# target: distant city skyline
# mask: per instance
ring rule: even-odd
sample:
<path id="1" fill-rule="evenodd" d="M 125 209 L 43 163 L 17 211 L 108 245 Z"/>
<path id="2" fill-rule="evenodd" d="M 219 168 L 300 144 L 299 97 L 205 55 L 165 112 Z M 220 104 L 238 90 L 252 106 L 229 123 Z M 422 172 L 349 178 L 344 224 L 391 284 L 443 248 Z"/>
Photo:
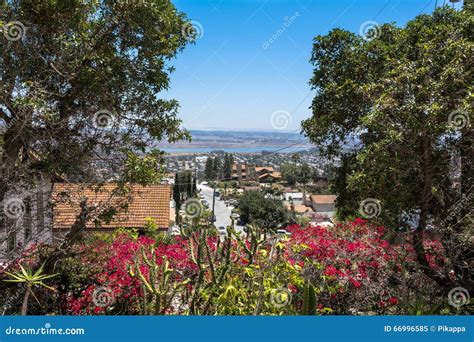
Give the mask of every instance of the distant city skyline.
<path id="1" fill-rule="evenodd" d="M 363 25 L 368 22 L 384 23 L 393 22 L 401 26 L 419 14 L 433 12 L 436 3 L 441 6 L 444 1 L 424 0 L 351 0 L 329 1 L 287 0 L 210 0 L 206 1 L 174 0 L 176 7 L 187 15 L 201 36 L 194 45 L 190 45 L 170 63 L 177 69 L 171 76 L 171 89 L 160 96 L 177 99 L 180 104 L 179 116 L 187 129 L 204 130 L 216 130 L 299 131 L 301 121 L 311 115 L 310 106 L 314 93 L 308 83 L 312 75 L 313 67 L 309 62 L 314 37 L 338 27 L 358 33 Z"/>

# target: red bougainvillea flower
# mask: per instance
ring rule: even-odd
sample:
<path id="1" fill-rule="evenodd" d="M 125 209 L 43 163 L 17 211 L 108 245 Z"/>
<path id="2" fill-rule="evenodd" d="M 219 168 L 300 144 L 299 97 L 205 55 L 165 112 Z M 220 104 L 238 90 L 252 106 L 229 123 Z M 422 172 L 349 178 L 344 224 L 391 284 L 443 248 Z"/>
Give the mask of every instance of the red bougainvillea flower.
<path id="1" fill-rule="evenodd" d="M 389 304 L 392 305 L 397 305 L 398 303 L 398 298 L 396 297 L 393 297 L 389 298 Z"/>

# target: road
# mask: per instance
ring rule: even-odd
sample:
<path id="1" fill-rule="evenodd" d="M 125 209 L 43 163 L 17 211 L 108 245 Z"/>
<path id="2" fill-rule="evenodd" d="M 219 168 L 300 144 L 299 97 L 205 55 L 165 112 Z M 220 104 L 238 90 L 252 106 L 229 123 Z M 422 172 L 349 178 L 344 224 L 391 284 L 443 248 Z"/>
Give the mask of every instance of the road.
<path id="1" fill-rule="evenodd" d="M 215 203 L 215 210 L 214 210 L 216 218 L 216 222 L 213 224 L 217 227 L 223 226 L 225 227 L 230 226 L 232 221 L 230 217 L 232 208 L 231 206 L 227 207 L 225 203 L 216 196 Z M 204 196 L 205 200 L 209 203 L 210 208 L 208 209 L 212 210 L 213 196 L 213 188 L 206 185 L 198 184 L 197 187 L 201 192 Z M 243 226 L 235 226 L 236 231 L 243 231 Z"/>

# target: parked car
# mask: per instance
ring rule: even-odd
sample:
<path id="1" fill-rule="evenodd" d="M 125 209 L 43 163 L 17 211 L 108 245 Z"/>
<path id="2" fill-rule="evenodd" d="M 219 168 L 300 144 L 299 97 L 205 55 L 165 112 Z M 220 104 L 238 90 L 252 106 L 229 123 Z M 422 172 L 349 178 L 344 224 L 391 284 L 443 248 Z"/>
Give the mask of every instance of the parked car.
<path id="1" fill-rule="evenodd" d="M 181 234 L 179 226 L 175 225 L 173 226 L 169 229 L 168 233 L 173 236 L 177 236 Z"/>
<path id="2" fill-rule="evenodd" d="M 291 236 L 292 234 L 284 229 L 278 229 L 276 232 L 277 235 L 280 235 Z"/>
<path id="3" fill-rule="evenodd" d="M 219 236 L 220 235 L 225 235 L 223 236 L 227 235 L 227 231 L 226 227 L 222 226 L 218 227 Z"/>

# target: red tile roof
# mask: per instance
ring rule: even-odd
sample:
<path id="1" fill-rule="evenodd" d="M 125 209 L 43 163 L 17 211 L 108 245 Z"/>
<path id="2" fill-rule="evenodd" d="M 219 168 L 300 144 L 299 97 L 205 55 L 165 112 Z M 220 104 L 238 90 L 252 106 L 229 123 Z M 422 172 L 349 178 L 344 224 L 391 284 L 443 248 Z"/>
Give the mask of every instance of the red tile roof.
<path id="1" fill-rule="evenodd" d="M 264 171 L 266 172 L 264 173 L 272 173 L 274 170 L 274 168 L 270 166 L 271 167 L 255 167 L 255 171 L 259 173 L 259 172 Z"/>
<path id="2" fill-rule="evenodd" d="M 127 187 L 130 191 L 127 193 L 119 193 L 115 183 L 110 183 L 100 186 L 92 186 L 84 184 L 71 184 L 57 183 L 53 185 L 52 199 L 53 205 L 53 227 L 56 229 L 63 229 L 70 228 L 80 211 L 80 206 L 81 198 L 87 198 L 87 202 L 89 206 L 96 206 L 99 211 L 111 207 L 117 208 L 118 212 L 113 218 L 112 222 L 100 224 L 100 228 L 116 228 L 120 227 L 131 228 L 140 228 L 144 226 L 147 218 L 154 219 L 159 228 L 168 228 L 170 223 L 170 207 L 171 189 L 169 185 L 152 185 L 144 187 L 139 185 L 134 184 Z M 95 223 L 91 221 L 87 223 L 87 228 L 95 228 Z"/>
<path id="3" fill-rule="evenodd" d="M 311 201 L 315 203 L 324 204 L 330 204 L 334 203 L 337 198 L 337 196 L 335 195 L 311 195 L 310 198 Z"/>
<path id="4" fill-rule="evenodd" d="M 258 176 L 260 179 L 268 177 L 271 177 L 277 179 L 277 178 L 281 178 L 281 173 L 279 172 L 274 172 L 270 173 L 265 173 L 261 175 Z"/>

